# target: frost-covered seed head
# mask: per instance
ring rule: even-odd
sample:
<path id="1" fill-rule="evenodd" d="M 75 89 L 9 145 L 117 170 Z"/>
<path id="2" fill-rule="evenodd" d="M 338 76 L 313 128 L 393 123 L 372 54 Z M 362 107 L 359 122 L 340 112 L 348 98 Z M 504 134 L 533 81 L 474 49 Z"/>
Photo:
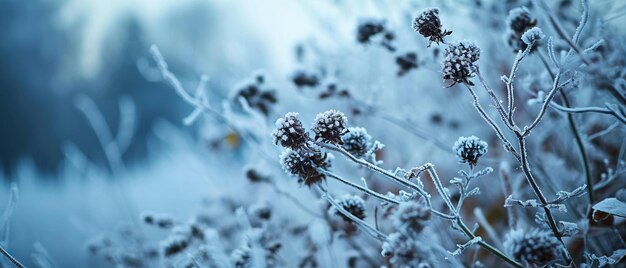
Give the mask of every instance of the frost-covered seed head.
<path id="1" fill-rule="evenodd" d="M 420 203 L 416 201 L 408 201 L 400 203 L 392 218 L 395 228 L 400 232 L 408 236 L 413 237 L 421 232 L 427 224 L 431 216 L 431 212 L 429 208 Z"/>
<path id="2" fill-rule="evenodd" d="M 451 34 L 451 31 L 443 30 L 439 16 L 439 10 L 436 8 L 428 8 L 423 10 L 414 18 L 412 27 L 414 31 L 419 32 L 423 36 L 429 39 L 429 45 L 433 42 L 439 43 L 444 41 L 444 37 Z"/>
<path id="3" fill-rule="evenodd" d="M 309 187 L 322 181 L 325 179 L 325 175 L 319 172 L 317 168 L 324 169 L 328 169 L 331 164 L 332 155 L 329 154 L 304 150 L 296 150 L 288 149 L 280 155 L 281 164 L 285 172 L 298 178 L 299 183 L 309 186 Z"/>
<path id="4" fill-rule="evenodd" d="M 342 112 L 332 109 L 317 115 L 313 123 L 312 130 L 315 134 L 315 140 L 318 142 L 322 142 L 334 144 L 342 144 L 341 138 L 347 131 L 347 118 Z"/>
<path id="5" fill-rule="evenodd" d="M 345 135 L 342 136 L 343 145 L 342 146 L 345 150 L 358 157 L 365 157 L 369 150 L 372 145 L 371 142 L 371 136 L 367 132 L 365 128 L 357 127 L 350 127 Z"/>
<path id="6" fill-rule="evenodd" d="M 522 41 L 527 45 L 531 45 L 539 41 L 545 37 L 540 27 L 534 27 L 524 32 L 524 33 L 521 38 Z"/>
<path id="7" fill-rule="evenodd" d="M 273 134 L 275 143 L 287 148 L 297 149 L 304 146 L 308 138 L 306 131 L 303 127 L 301 122 L 298 118 L 298 113 L 290 112 L 285 115 L 285 118 L 280 118 L 275 122 L 276 129 Z"/>
<path id="8" fill-rule="evenodd" d="M 476 75 L 477 68 L 476 63 L 479 59 L 480 55 L 480 48 L 473 42 L 465 40 L 451 43 L 444 51 L 444 58 L 442 66 L 443 77 L 449 86 L 451 86 L 457 83 L 465 83 L 470 85 L 474 84 L 468 79 Z"/>
<path id="9" fill-rule="evenodd" d="M 510 10 L 506 19 L 506 23 L 509 28 L 510 29 L 519 34 L 523 34 L 526 30 L 535 26 L 537 22 L 535 18 L 526 7 L 519 7 Z"/>
<path id="10" fill-rule="evenodd" d="M 422 245 L 411 238 L 397 232 L 388 235 L 387 239 L 383 244 L 381 254 L 386 257 L 390 257 L 389 262 L 395 267 L 422 268 L 426 268 L 431 267 L 426 260 L 427 260 L 428 254 L 426 250 L 420 246 Z"/>
<path id="11" fill-rule="evenodd" d="M 363 199 L 359 196 L 346 194 L 339 199 L 334 201 L 345 210 L 349 212 L 356 217 L 363 220 L 366 216 L 365 203 Z M 352 222 L 352 220 L 344 215 L 332 205 L 329 210 L 329 214 L 334 214 L 342 217 L 344 221 L 348 222 Z"/>
<path id="12" fill-rule="evenodd" d="M 558 259 L 561 248 L 561 243 L 554 237 L 550 231 L 537 229 L 528 230 L 517 229 L 509 232 L 505 239 L 504 246 L 506 251 L 518 261 L 526 265 L 541 266 Z"/>
<path id="13" fill-rule="evenodd" d="M 460 163 L 468 163 L 472 166 L 476 165 L 479 158 L 487 152 L 488 148 L 488 144 L 475 136 L 471 136 L 469 137 L 460 137 L 454 144 L 452 149 L 456 154 L 458 158 Z"/>

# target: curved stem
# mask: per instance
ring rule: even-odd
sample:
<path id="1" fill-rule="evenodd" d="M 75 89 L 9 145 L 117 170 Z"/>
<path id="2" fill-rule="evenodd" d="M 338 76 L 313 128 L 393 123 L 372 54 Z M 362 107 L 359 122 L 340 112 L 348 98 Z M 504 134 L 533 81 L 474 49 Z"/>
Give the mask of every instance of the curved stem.
<path id="1" fill-rule="evenodd" d="M 489 244 L 483 240 L 482 240 L 478 242 L 479 245 L 514 267 L 521 268 L 525 267 L 521 264 L 505 255 L 505 254 L 496 248 Z M 457 222 L 456 220 L 457 225 L 461 228 L 462 232 L 471 239 L 475 238 L 476 237 L 471 231 L 465 224 L 462 220 L 461 218 L 457 218 Z"/>
<path id="2" fill-rule="evenodd" d="M 386 202 L 394 204 L 399 204 L 400 202 L 398 201 L 383 195 L 375 191 L 369 189 L 365 187 L 349 181 L 331 172 L 322 169 L 318 169 L 318 171 L 343 183 L 359 190 L 374 197 Z"/>

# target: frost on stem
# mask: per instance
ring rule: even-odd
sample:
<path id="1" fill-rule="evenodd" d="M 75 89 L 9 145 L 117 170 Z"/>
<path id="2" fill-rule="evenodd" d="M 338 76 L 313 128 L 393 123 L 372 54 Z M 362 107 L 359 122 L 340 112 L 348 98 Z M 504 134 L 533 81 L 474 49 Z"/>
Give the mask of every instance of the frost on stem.
<path id="1" fill-rule="evenodd" d="M 397 209 L 393 215 L 392 220 L 395 227 L 399 232 L 404 234 L 410 237 L 416 237 L 426 226 L 431 216 L 431 212 L 429 208 L 422 204 L 416 201 L 401 202 Z"/>
<path id="2" fill-rule="evenodd" d="M 519 229 L 510 231 L 506 236 L 504 246 L 507 253 L 512 256 L 518 261 L 526 265 L 541 266 L 558 259 L 561 248 L 561 243 L 554 237 L 550 231 L 538 229 L 527 230 Z"/>
<path id="3" fill-rule="evenodd" d="M 386 257 L 389 257 L 389 263 L 394 267 L 424 268 L 428 268 L 432 266 L 427 261 L 428 251 L 421 247 L 421 243 L 400 233 L 396 232 L 388 235 L 387 239 L 383 244 L 381 254 Z"/>
<path id="4" fill-rule="evenodd" d="M 474 85 L 469 79 L 476 75 L 477 67 L 475 64 L 479 59 L 480 55 L 480 48 L 473 42 L 465 40 L 451 43 L 444 51 L 444 59 L 442 65 L 443 78 L 446 87 L 450 87 L 458 83 L 464 83 L 470 85 Z"/>
<path id="5" fill-rule="evenodd" d="M 318 169 L 328 169 L 331 165 L 332 155 L 325 153 L 310 151 L 302 149 L 298 150 L 288 149 L 282 153 L 280 157 L 281 164 L 285 172 L 298 178 L 298 182 L 305 185 L 310 186 L 317 184 L 324 180 L 326 176 L 318 171 Z"/>
<path id="6" fill-rule="evenodd" d="M 347 118 L 342 112 L 332 109 L 317 115 L 314 121 L 311 129 L 315 134 L 315 141 L 333 144 L 343 144 L 341 136 L 347 133 Z"/>
<path id="7" fill-rule="evenodd" d="M 511 48 L 515 51 L 527 49 L 526 48 L 528 44 L 527 44 L 521 40 L 522 35 L 528 30 L 532 28 L 537 24 L 537 20 L 530 12 L 526 7 L 518 7 L 510 10 L 508 15 L 506 19 L 507 30 L 505 36 L 507 42 Z"/>
<path id="8" fill-rule="evenodd" d="M 364 219 L 366 217 L 365 202 L 360 196 L 347 194 L 336 200 L 337 204 L 341 206 L 345 210 L 356 217 L 360 219 Z M 344 215 L 333 206 L 329 207 L 329 214 L 341 216 L 344 221 L 349 222 L 353 221 Z"/>
<path id="9" fill-rule="evenodd" d="M 298 113 L 289 112 L 283 118 L 279 118 L 275 123 L 276 129 L 273 134 L 275 143 L 287 148 L 296 149 L 302 148 L 305 144 L 308 138 L 308 136 L 305 129 L 303 128 L 302 123 L 298 118 Z"/>
<path id="10" fill-rule="evenodd" d="M 439 10 L 436 8 L 428 8 L 423 10 L 414 18 L 412 27 L 415 31 L 420 33 L 424 37 L 429 39 L 429 43 L 428 46 L 430 46 L 432 42 L 440 43 L 444 42 L 444 37 L 451 34 L 452 32 L 447 30 L 443 30 L 439 16 Z"/>
<path id="11" fill-rule="evenodd" d="M 454 144 L 452 148 L 458 158 L 460 163 L 468 163 L 472 166 L 476 166 L 478 159 L 488 151 L 488 144 L 475 136 L 471 136 L 469 137 L 460 137 Z"/>

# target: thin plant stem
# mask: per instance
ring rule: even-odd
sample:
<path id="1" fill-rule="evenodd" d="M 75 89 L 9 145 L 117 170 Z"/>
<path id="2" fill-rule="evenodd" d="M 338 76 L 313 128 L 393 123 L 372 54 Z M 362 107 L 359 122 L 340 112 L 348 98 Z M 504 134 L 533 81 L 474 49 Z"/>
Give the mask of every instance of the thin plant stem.
<path id="1" fill-rule="evenodd" d="M 343 183 L 359 190 L 374 197 L 386 202 L 394 204 L 399 204 L 399 201 L 393 199 L 383 195 L 375 191 L 369 189 L 365 187 L 349 181 L 331 172 L 322 169 L 318 169 L 318 171 Z"/>
<path id="2" fill-rule="evenodd" d="M 0 245 L 0 253 L 6 257 L 15 267 L 19 268 L 23 268 L 26 267 L 22 264 L 15 258 L 11 255 Z"/>

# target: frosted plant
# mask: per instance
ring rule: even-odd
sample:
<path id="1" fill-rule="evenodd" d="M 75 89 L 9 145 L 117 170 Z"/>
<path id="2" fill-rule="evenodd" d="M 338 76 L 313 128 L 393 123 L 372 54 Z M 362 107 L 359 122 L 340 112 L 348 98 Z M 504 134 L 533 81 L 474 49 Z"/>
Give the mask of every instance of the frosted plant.
<path id="1" fill-rule="evenodd" d="M 403 76 L 410 71 L 417 68 L 418 66 L 418 61 L 417 54 L 414 52 L 407 52 L 396 57 L 396 64 L 398 67 L 397 75 L 399 76 Z"/>
<path id="2" fill-rule="evenodd" d="M 305 185 L 310 186 L 320 183 L 327 177 L 322 173 L 318 169 L 326 169 L 330 167 L 332 158 L 332 155 L 318 152 L 303 150 L 296 150 L 288 149 L 280 155 L 280 159 L 283 170 L 289 174 L 298 178 L 298 182 Z"/>
<path id="3" fill-rule="evenodd" d="M 273 134 L 274 140 L 275 143 L 287 148 L 295 149 L 299 149 L 305 145 L 308 138 L 306 131 L 303 127 L 301 122 L 298 118 L 298 113 L 291 112 L 286 114 L 283 118 L 279 118 L 275 123 L 276 129 Z"/>
<path id="4" fill-rule="evenodd" d="M 441 22 L 439 16 L 439 8 L 428 8 L 419 12 L 417 16 L 413 20 L 413 30 L 420 33 L 424 37 L 428 38 L 429 42 L 428 46 L 430 46 L 432 42 L 440 43 L 444 43 L 444 37 L 448 35 L 452 34 L 452 32 L 447 30 L 442 29 Z"/>
<path id="5" fill-rule="evenodd" d="M 393 223 L 396 229 L 400 232 L 404 234 L 409 237 L 415 237 L 426 227 L 429 222 L 431 216 L 431 212 L 429 208 L 423 204 L 417 201 L 408 201 L 406 202 L 402 202 L 397 208 L 392 217 Z"/>
<path id="6" fill-rule="evenodd" d="M 364 219 L 366 216 L 365 203 L 363 199 L 359 196 L 347 194 L 336 200 L 337 204 L 339 204 L 342 208 L 350 213 L 360 219 Z M 346 222 L 351 222 L 351 220 L 336 209 L 336 208 L 332 206 L 329 210 L 329 214 L 334 214 L 342 217 Z"/>
<path id="7" fill-rule="evenodd" d="M 357 41 L 362 44 L 366 45 L 371 43 L 375 39 L 380 39 L 380 45 L 391 52 L 395 51 L 395 48 L 392 43 L 395 38 L 394 34 L 386 28 L 384 20 L 368 18 L 369 19 L 362 19 L 359 23 L 357 27 Z"/>
<path id="8" fill-rule="evenodd" d="M 358 157 L 365 157 L 370 150 L 372 143 L 372 137 L 367 133 L 366 129 L 359 127 L 350 127 L 345 135 L 342 136 L 342 147 L 352 154 Z"/>
<path id="9" fill-rule="evenodd" d="M 480 157 L 487 153 L 488 144 L 475 136 L 468 137 L 461 137 L 454 143 L 453 150 L 461 163 L 469 163 L 471 167 L 476 165 Z"/>
<path id="10" fill-rule="evenodd" d="M 504 244 L 505 250 L 517 260 L 527 265 L 542 266 L 558 260 L 560 255 L 561 248 L 561 244 L 549 231 L 537 229 L 527 230 L 517 229 L 509 232 L 506 237 Z"/>
<path id="11" fill-rule="evenodd" d="M 298 70 L 293 73 L 291 77 L 291 81 L 296 85 L 296 87 L 300 89 L 308 87 L 315 87 L 319 85 L 320 83 L 320 79 L 318 75 L 312 72 L 308 72 L 304 70 Z"/>
<path id="12" fill-rule="evenodd" d="M 315 119 L 311 128 L 315 135 L 314 139 L 318 142 L 322 142 L 334 144 L 342 144 L 342 135 L 348 132 L 347 125 L 347 118 L 342 112 L 332 109 L 319 114 L 318 114 Z"/>
<path id="13" fill-rule="evenodd" d="M 477 68 L 476 63 L 480 56 L 480 49 L 474 42 L 468 41 L 455 41 L 446 48 L 444 52 L 444 59 L 442 65 L 443 78 L 447 87 L 450 87 L 458 83 L 473 85 L 473 84 L 469 79 L 476 76 Z"/>

